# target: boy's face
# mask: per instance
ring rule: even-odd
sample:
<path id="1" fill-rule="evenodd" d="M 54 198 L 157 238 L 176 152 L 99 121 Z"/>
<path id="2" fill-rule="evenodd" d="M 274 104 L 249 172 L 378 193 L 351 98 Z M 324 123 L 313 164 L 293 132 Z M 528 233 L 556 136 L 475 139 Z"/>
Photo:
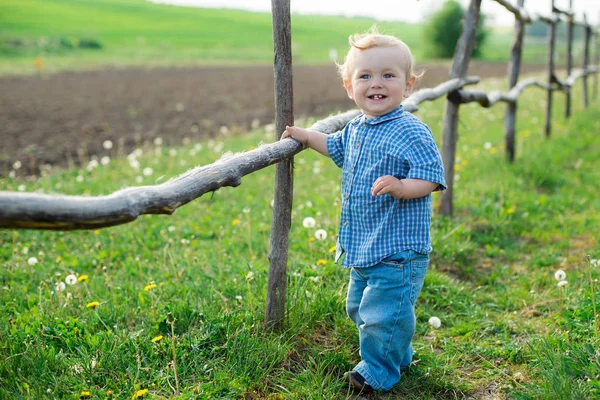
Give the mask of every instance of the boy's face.
<path id="1" fill-rule="evenodd" d="M 412 77 L 407 82 L 405 68 L 407 55 L 397 48 L 379 47 L 374 47 L 369 49 L 358 51 L 354 56 L 352 74 L 349 80 L 344 80 L 344 85 L 349 96 L 363 112 L 367 118 L 374 118 L 389 113 L 400 105 L 404 98 L 409 96 L 414 86 L 416 78 Z"/>

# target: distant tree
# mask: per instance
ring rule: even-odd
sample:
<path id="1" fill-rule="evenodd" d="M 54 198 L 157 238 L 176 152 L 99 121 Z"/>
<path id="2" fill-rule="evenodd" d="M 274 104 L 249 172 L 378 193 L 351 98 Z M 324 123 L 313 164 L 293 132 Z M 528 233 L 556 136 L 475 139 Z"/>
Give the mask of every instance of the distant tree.
<path id="1" fill-rule="evenodd" d="M 462 33 L 464 20 L 465 10 L 459 2 L 455 0 L 447 0 L 439 10 L 430 15 L 424 26 L 423 36 L 425 43 L 425 54 L 430 57 L 437 58 L 452 58 L 458 41 Z M 476 45 L 472 56 L 476 58 L 481 55 L 481 50 L 488 35 L 488 31 L 485 27 L 485 17 L 482 13 L 480 20 L 476 37 Z"/>

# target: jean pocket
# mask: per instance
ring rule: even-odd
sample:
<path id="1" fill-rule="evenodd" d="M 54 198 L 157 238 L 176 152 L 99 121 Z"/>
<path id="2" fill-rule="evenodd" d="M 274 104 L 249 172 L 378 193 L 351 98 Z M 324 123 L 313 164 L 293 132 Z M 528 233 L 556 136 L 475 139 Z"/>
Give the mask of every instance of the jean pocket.
<path id="1" fill-rule="evenodd" d="M 414 305 L 422 289 L 429 262 L 429 259 L 418 259 L 410 262 L 410 279 L 411 283 L 410 298 L 411 303 Z"/>

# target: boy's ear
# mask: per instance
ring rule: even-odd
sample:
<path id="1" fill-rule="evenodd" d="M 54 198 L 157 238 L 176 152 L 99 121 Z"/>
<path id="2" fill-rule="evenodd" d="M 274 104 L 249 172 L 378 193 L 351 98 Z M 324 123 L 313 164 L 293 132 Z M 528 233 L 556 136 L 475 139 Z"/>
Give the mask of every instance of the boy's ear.
<path id="1" fill-rule="evenodd" d="M 353 96 L 352 85 L 350 81 L 345 79 L 343 82 L 344 86 L 347 91 L 348 97 L 353 100 Z"/>
<path id="2" fill-rule="evenodd" d="M 417 77 L 413 76 L 406 82 L 406 89 L 405 87 L 404 97 L 407 98 L 411 95 L 413 90 L 416 83 L 416 78 Z"/>

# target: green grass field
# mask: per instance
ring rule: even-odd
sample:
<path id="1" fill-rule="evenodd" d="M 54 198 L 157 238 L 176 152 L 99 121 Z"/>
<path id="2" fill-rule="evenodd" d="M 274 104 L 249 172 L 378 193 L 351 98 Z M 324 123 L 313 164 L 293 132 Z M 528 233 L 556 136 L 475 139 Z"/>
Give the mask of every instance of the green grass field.
<path id="1" fill-rule="evenodd" d="M 215 64 L 271 64 L 273 59 L 271 14 L 221 9 L 205 9 L 159 5 L 140 0 L 22 0 L 0 2 L 0 74 L 36 74 L 36 60 L 39 56 L 44 72 L 108 67 L 139 66 L 147 67 Z M 339 59 L 347 52 L 347 35 L 368 30 L 376 21 L 371 19 L 307 15 L 292 15 L 293 54 L 295 63 L 314 64 L 330 63 L 330 49 L 336 49 Z M 422 25 L 397 22 L 376 22 L 382 32 L 398 35 L 411 47 L 418 61 L 423 61 L 422 48 Z M 507 61 L 513 35 L 502 29 L 493 30 L 484 53 L 484 59 L 495 61 Z M 540 63 L 540 54 L 544 54 L 544 45 L 535 43 L 525 47 L 524 61 Z"/>
<path id="2" fill-rule="evenodd" d="M 0 398 L 62 398 L 336 399 L 351 398 L 341 376 L 359 360 L 357 332 L 343 313 L 348 273 L 332 262 L 338 224 L 340 172 L 331 161 L 307 150 L 296 157 L 294 206 L 290 242 L 285 330 L 274 334 L 263 328 L 268 264 L 267 255 L 272 209 L 273 167 L 245 177 L 239 188 L 225 188 L 182 207 L 172 216 L 144 216 L 127 225 L 93 231 L 57 232 L 0 230 L 1 289 L 0 294 Z M 600 343 L 595 318 L 599 271 L 586 257 L 600 260 L 600 205 L 596 183 L 600 181 L 599 102 L 583 111 L 578 90 L 574 95 L 574 116 L 565 122 L 561 95 L 557 95 L 552 138 L 543 137 L 542 90 L 530 89 L 518 105 L 518 159 L 512 166 L 503 160 L 503 106 L 489 110 L 469 105 L 462 108 L 457 159 L 454 218 L 433 217 L 433 259 L 417 308 L 416 356 L 421 362 L 410 370 L 391 393 L 369 398 L 408 399 L 504 398 L 521 399 L 588 399 L 600 397 Z M 212 163 L 226 151 L 239 152 L 272 140 L 274 134 L 258 131 L 238 138 L 224 137 L 171 149 L 158 145 L 138 150 L 139 170 L 116 148 L 106 152 L 111 162 L 97 167 L 52 172 L 34 181 L 22 178 L 0 180 L 0 189 L 94 195 L 107 194 L 127 186 L 162 182 L 195 166 Z M 443 101 L 424 104 L 417 115 L 430 125 L 440 143 Z M 568 285 L 558 288 L 555 271 L 564 269 Z M 484 82 L 487 89 L 503 88 L 503 80 Z M 304 217 L 316 218 L 316 228 L 303 228 Z M 438 330 L 427 324 L 432 315 L 442 319 Z M 314 240 L 315 229 L 327 230 L 326 240 Z"/>

